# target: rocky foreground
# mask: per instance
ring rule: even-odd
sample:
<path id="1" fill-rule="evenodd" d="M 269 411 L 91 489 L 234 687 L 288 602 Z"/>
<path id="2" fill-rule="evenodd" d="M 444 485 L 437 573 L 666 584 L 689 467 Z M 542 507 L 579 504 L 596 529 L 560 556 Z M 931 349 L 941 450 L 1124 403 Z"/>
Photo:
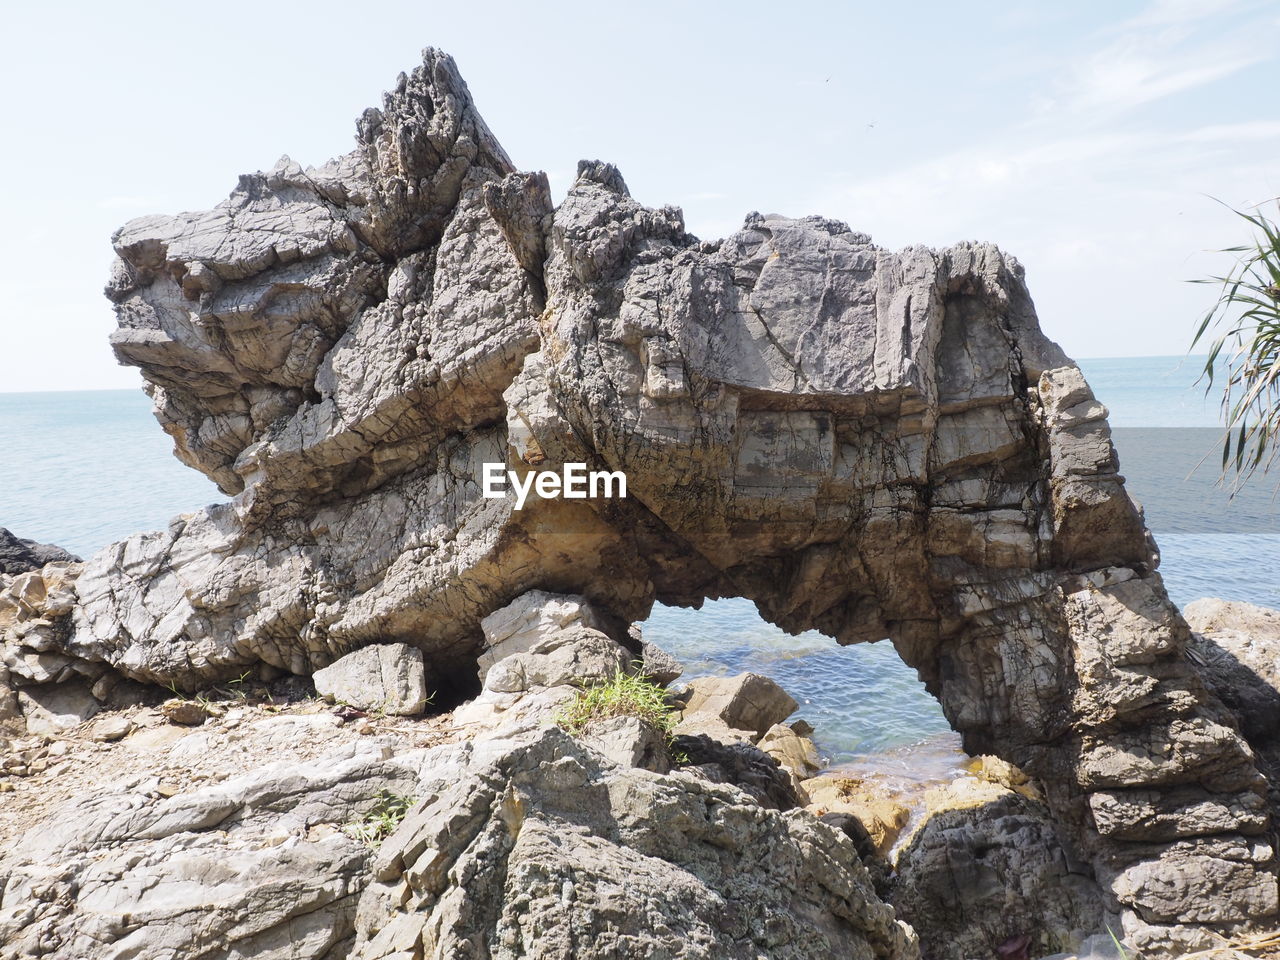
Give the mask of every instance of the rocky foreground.
<path id="1" fill-rule="evenodd" d="M 775 730 L 796 705 L 763 678 L 706 685 L 686 698 L 684 732 L 670 743 L 661 730 L 627 715 L 599 719 L 575 738 L 551 721 L 580 685 L 649 666 L 589 624 L 596 617 L 579 599 L 531 593 L 508 615 L 482 695 L 451 713 L 410 721 L 396 713 L 423 711 L 422 676 L 407 668 L 388 674 L 368 670 L 368 648 L 336 664 L 329 679 L 364 706 L 308 699 L 273 706 L 257 691 L 106 712 L 83 723 L 52 715 L 34 760 L 13 750 L 26 768 L 12 776 L 0 869 L 0 957 L 275 957 L 650 956 L 907 957 L 916 955 L 915 936 L 880 898 L 848 832 L 802 811 L 792 779 L 735 724 Z M 380 821 L 390 797 L 400 801 L 396 815 Z M 671 772 L 673 750 L 683 766 Z"/>
<path id="2" fill-rule="evenodd" d="M 238 876 L 269 877 L 258 855 L 225 852 L 222 836 L 254 849 L 287 812 L 326 824 L 373 802 L 352 782 L 280 792 L 262 778 L 150 802 L 128 791 L 8 852 L 2 907 L 18 952 L 127 957 L 194 941 L 204 956 L 633 955 L 910 956 L 917 942 L 882 901 L 845 832 L 799 812 L 799 785 L 722 746 L 724 739 L 802 759 L 801 731 L 711 726 L 688 759 L 733 772 L 692 780 L 635 730 L 602 752 L 544 724 L 559 689 L 643 657 L 628 629 L 658 602 L 698 605 L 705 597 L 744 596 L 785 630 L 819 629 L 842 644 L 889 639 L 936 696 L 969 752 L 1008 772 L 1002 819 L 1058 850 L 1024 873 L 1017 844 L 977 846 L 968 861 L 903 852 L 955 877 L 900 884 L 898 904 L 934 956 L 1000 949 L 1010 958 L 1053 945 L 1022 924 L 1028 875 L 1060 878 L 1065 897 L 1026 916 L 1087 927 L 1099 916 L 1135 951 L 1171 956 L 1276 927 L 1275 765 L 1266 747 L 1268 672 L 1245 694 L 1217 680 L 1234 668 L 1202 648 L 1162 587 L 1157 547 L 1125 487 L 1105 416 L 1077 367 L 1042 335 L 1019 263 L 986 243 L 887 251 L 835 220 L 750 216 L 732 237 L 706 243 L 686 233 L 679 210 L 643 207 L 611 164 L 588 160 L 558 207 L 542 174 L 518 172 L 480 116 L 450 57 L 433 51 L 358 123 L 356 150 L 318 169 L 289 162 L 242 180 L 215 210 L 133 220 L 113 237 L 117 357 L 139 368 L 177 455 L 235 498 L 108 547 L 82 563 L 33 551 L 6 562 L 0 707 L 25 728 L 86 716 L 139 684 L 190 697 L 213 686 L 314 678 L 360 654 L 364 678 L 423 684 L 469 733 L 418 758 L 414 811 L 371 861 L 346 839 L 296 839 L 270 856 L 337 857 L 304 881 L 290 868 L 245 910 L 205 898 L 202 862 L 234 902 Z M 579 640 L 502 653 L 489 619 L 537 590 L 583 598 L 593 612 Z M 486 498 L 486 463 L 523 477 L 575 463 L 627 477 L 625 499 Z M 971 892 L 1004 896 L 1007 917 L 971 940 Z M 886 815 L 865 840 L 883 849 L 896 817 Z M 170 720 L 194 710 L 178 696 Z"/>
<path id="3" fill-rule="evenodd" d="M 1038 784 L 997 758 L 980 758 L 965 775 L 926 792 L 915 813 L 874 784 L 821 774 L 807 724 L 785 722 L 797 704 L 771 681 L 754 675 L 697 681 L 667 696 L 675 725 L 670 731 L 622 711 L 575 727 L 565 711 L 583 691 L 629 673 L 663 685 L 677 679 L 680 667 L 653 645 L 621 644 L 599 629 L 600 615 L 584 599 L 532 591 L 486 620 L 481 694 L 451 710 L 433 711 L 419 655 L 398 645 L 364 647 L 307 681 L 233 682 L 188 699 L 123 681 L 104 702 L 37 687 L 0 760 L 0 957 L 329 958 L 651 956 L 690 957 L 1036 957 L 1061 951 L 1110 956 L 1103 891 L 1064 847 Z M 1280 613 L 1207 600 L 1188 611 L 1201 630 L 1193 648 L 1228 694 L 1280 698 L 1273 667 L 1280 656 Z M 1280 723 L 1280 711 L 1246 710 L 1250 723 Z"/>

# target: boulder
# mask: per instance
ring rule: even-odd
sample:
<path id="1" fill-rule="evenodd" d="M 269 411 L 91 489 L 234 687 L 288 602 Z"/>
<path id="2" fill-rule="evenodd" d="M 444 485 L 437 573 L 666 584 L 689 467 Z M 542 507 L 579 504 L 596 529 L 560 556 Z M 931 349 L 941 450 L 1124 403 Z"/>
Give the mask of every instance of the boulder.
<path id="1" fill-rule="evenodd" d="M 709 782 L 730 784 L 743 791 L 761 806 L 785 811 L 801 806 L 801 797 L 790 774 L 781 768 L 778 761 L 747 741 L 696 734 L 681 733 L 677 726 L 671 741 L 672 754 L 681 764 L 681 772 Z"/>
<path id="2" fill-rule="evenodd" d="M 968 777 L 926 792 L 924 817 L 896 857 L 897 879 L 891 898 L 896 910 L 919 933 L 923 953 L 939 960 L 964 960 L 975 957 L 995 957 L 1025 938 L 1020 950 L 1023 956 L 1035 957 L 1076 950 L 1089 936 L 1103 929 L 1104 908 L 1101 896 L 1087 869 L 1066 852 L 1046 807 L 999 784 Z"/>
<path id="3" fill-rule="evenodd" d="M 696 723 L 704 719 L 717 720 L 734 729 L 751 731 L 756 739 L 763 737 L 770 728 L 784 720 L 796 710 L 798 704 L 777 683 L 767 677 L 752 673 L 746 673 L 731 677 L 711 677 L 695 679 L 689 683 L 682 713 L 681 724 Z"/>
<path id="4" fill-rule="evenodd" d="M 1043 802 L 1044 798 L 1041 792 L 1025 773 L 1013 764 L 994 756 L 986 755 L 970 759 L 965 765 L 965 771 L 979 780 L 999 785 L 1022 795 L 1033 801 Z"/>
<path id="5" fill-rule="evenodd" d="M 632 652 L 586 622 L 598 622 L 579 599 L 536 590 L 512 603 L 511 608 L 523 611 L 518 643 L 500 642 L 489 650 L 507 653 L 499 660 L 491 659 L 482 671 L 483 686 L 479 696 L 456 711 L 455 722 L 480 731 L 498 725 L 514 729 L 530 729 L 557 716 L 560 710 L 580 689 L 609 682 L 619 672 L 630 674 L 637 668 Z"/>
<path id="6" fill-rule="evenodd" d="M 401 737 L 362 737 L 322 715 L 276 714 L 239 722 L 257 732 L 256 759 L 247 773 L 170 781 L 142 771 L 74 796 L 0 849 L 0 960 L 45 956 L 105 960 L 126 956 L 195 960 L 209 956 L 210 943 L 229 955 L 277 960 L 315 960 L 469 956 L 480 937 L 492 957 L 762 957 L 792 960 L 821 956 L 916 960 L 915 937 L 877 894 L 850 841 L 838 830 L 800 814 L 764 809 L 734 786 L 615 763 L 594 747 L 553 727 L 520 731 L 503 724 L 465 738 L 417 748 Z M 173 773 L 198 762 L 213 770 L 230 758 L 209 748 L 213 732 L 200 731 L 170 747 Z M 273 754 L 310 738 L 328 743 L 309 760 L 272 760 Z M 101 748 L 136 757 L 131 743 Z M 196 737 L 204 742 L 179 756 L 179 748 Z"/>
<path id="7" fill-rule="evenodd" d="M 405 716 L 421 714 L 430 700 L 422 652 L 405 644 L 396 643 L 364 647 L 342 657 L 329 666 L 315 672 L 313 678 L 317 692 L 330 701 L 344 703 L 362 710 Z"/>
<path id="8" fill-rule="evenodd" d="M 637 767 L 664 773 L 670 769 L 670 753 L 665 733 L 633 716 L 617 716 L 603 719 L 589 723 L 581 736 L 582 741 L 604 756 L 611 762 L 623 767 Z"/>
<path id="9" fill-rule="evenodd" d="M 806 778 L 801 785 L 807 810 L 820 818 L 834 813 L 848 815 L 858 820 L 879 857 L 887 858 L 910 817 L 909 809 L 892 798 L 869 789 L 859 780 L 835 775 Z"/>
<path id="10" fill-rule="evenodd" d="M 708 714 L 697 714 L 679 718 L 673 729 L 675 735 L 689 737 L 706 737 L 728 746 L 739 744 L 754 745 L 759 736 L 755 731 L 731 727 L 721 718 Z"/>
<path id="11" fill-rule="evenodd" d="M 498 957 L 767 957 L 782 960 L 832 956 L 909 959 L 917 955 L 912 934 L 879 901 L 851 841 L 839 831 L 808 817 L 760 809 L 734 787 L 613 765 L 553 727 L 425 796 L 381 847 L 371 867 L 374 880 L 360 898 L 352 959 L 468 955 L 479 931 L 489 931 L 487 951 Z"/>
<path id="12" fill-rule="evenodd" d="M 108 743 L 120 740 L 127 736 L 135 727 L 134 722 L 127 716 L 120 714 L 112 714 L 101 716 L 95 720 L 91 732 L 92 739 L 97 742 Z"/>
<path id="13" fill-rule="evenodd" d="M 551 638 L 563 631 L 575 626 L 599 632 L 604 632 L 604 619 L 583 597 L 554 594 L 541 590 L 533 590 L 522 594 L 510 603 L 485 617 L 480 624 L 484 637 L 484 647 L 477 660 L 482 682 L 494 664 L 515 654 L 527 652 L 536 645 L 545 646 Z"/>
<path id="14" fill-rule="evenodd" d="M 786 770 L 799 782 L 813 777 L 821 767 L 821 761 L 815 745 L 811 739 L 797 731 L 796 726 L 778 723 L 770 727 L 757 743 L 760 749 L 777 760 L 782 768 Z M 801 729 L 809 729 L 808 724 L 804 724 Z"/>
<path id="15" fill-rule="evenodd" d="M 27 732 L 33 735 L 57 736 L 76 727 L 92 718 L 100 710 L 100 705 L 92 695 L 87 684 L 81 680 L 54 685 L 23 687 L 17 694 L 20 709 L 25 720 Z"/>
<path id="16" fill-rule="evenodd" d="M 577 686 L 606 681 L 619 671 L 629 673 L 633 670 L 631 653 L 601 632 L 580 626 L 551 632 L 538 639 L 531 638 L 522 652 L 514 653 L 492 664 L 485 675 L 484 686 L 486 690 L 507 693 L 521 693 L 537 688 L 572 685 Z"/>
<path id="17" fill-rule="evenodd" d="M 164 702 L 160 708 L 162 715 L 171 723 L 182 726 L 201 726 L 210 715 L 203 704 L 197 701 L 180 698 L 172 698 Z"/>
<path id="18" fill-rule="evenodd" d="M 1224 702 L 1258 760 L 1266 781 L 1247 784 L 1228 799 L 1198 783 L 1129 794 L 1117 792 L 1092 799 L 1094 821 L 1108 825 L 1118 816 L 1124 827 L 1139 820 L 1168 842 L 1159 860 L 1128 867 L 1123 879 L 1135 896 L 1143 896 L 1152 915 L 1181 917 L 1191 915 L 1185 906 L 1175 906 L 1177 891 L 1184 889 L 1184 876 L 1212 875 L 1219 895 L 1200 909 L 1214 911 L 1215 917 L 1244 915 L 1259 909 L 1258 899 L 1272 896 L 1270 888 L 1241 882 L 1254 858 L 1261 854 L 1255 839 L 1269 834 L 1280 815 L 1280 611 L 1240 602 L 1204 598 L 1186 606 L 1186 617 L 1194 632 L 1187 653 L 1203 683 Z M 1192 839 L 1218 833 L 1230 822 L 1236 829 L 1235 850 Z M 1207 937 L 1186 931 L 1181 936 L 1184 952 L 1203 949 Z M 1226 869 L 1216 861 L 1221 857 L 1235 863 Z"/>
<path id="19" fill-rule="evenodd" d="M 1235 634 L 1253 638 L 1260 642 L 1280 642 L 1280 611 L 1240 601 L 1233 601 L 1214 598 L 1201 598 L 1184 607 L 1183 614 L 1190 628 L 1195 632 L 1212 635 Z"/>
<path id="20" fill-rule="evenodd" d="M 653 682 L 661 686 L 667 686 L 683 675 L 683 665 L 673 656 L 659 646 L 649 641 L 642 641 L 640 671 Z"/>
<path id="21" fill-rule="evenodd" d="M 1198 667 L 1200 676 L 1234 713 L 1245 735 L 1255 750 L 1270 752 L 1273 739 L 1280 730 L 1280 611 L 1238 602 L 1203 598 L 1188 605 L 1186 611 L 1189 625 L 1196 631 L 1189 646 L 1189 655 Z"/>
<path id="22" fill-rule="evenodd" d="M 38 570 L 46 564 L 52 562 L 79 562 L 79 558 L 59 547 L 18 537 L 5 528 L 0 528 L 0 574 L 15 575 Z"/>
<path id="23" fill-rule="evenodd" d="M 346 823 L 373 807 L 381 790 L 412 790 L 414 753 L 402 760 L 391 759 L 385 744 L 359 740 L 308 763 L 290 764 L 264 757 L 254 772 L 185 792 L 176 792 L 152 776 L 132 776 L 73 799 L 0 853 L 0 880 L 6 893 L 0 908 L 0 960 L 22 960 L 34 956 L 72 957 L 96 960 L 127 956 L 196 960 L 207 955 L 210 943 L 234 955 L 276 960 L 332 957 L 353 934 L 356 899 L 367 882 L 368 847 L 339 830 L 311 834 L 309 823 Z"/>

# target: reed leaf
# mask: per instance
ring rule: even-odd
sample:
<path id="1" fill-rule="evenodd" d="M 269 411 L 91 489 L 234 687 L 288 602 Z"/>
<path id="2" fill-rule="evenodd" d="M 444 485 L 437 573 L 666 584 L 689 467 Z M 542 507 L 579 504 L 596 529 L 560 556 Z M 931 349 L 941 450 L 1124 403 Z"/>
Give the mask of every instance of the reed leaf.
<path id="1" fill-rule="evenodd" d="M 1222 450 L 1223 482 L 1234 474 L 1233 489 L 1257 472 L 1265 473 L 1274 465 L 1277 454 L 1276 438 L 1280 431 L 1280 226 L 1260 210 L 1251 213 L 1233 209 L 1255 231 L 1252 243 L 1223 249 L 1237 258 L 1228 275 L 1203 278 L 1191 282 L 1210 283 L 1220 288 L 1218 298 L 1196 328 L 1190 349 L 1207 344 L 1207 359 L 1200 378 L 1206 384 L 1206 392 L 1220 391 L 1221 413 L 1225 428 Z"/>

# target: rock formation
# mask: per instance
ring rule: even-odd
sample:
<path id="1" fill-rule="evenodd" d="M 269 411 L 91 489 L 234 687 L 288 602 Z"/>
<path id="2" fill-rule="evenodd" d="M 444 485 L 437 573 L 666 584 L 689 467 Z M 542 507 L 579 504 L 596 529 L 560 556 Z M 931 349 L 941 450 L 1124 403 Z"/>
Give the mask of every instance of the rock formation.
<path id="1" fill-rule="evenodd" d="M 413 722 L 386 713 L 343 726 L 341 711 L 305 701 L 296 709 L 255 709 L 245 699 L 209 704 L 210 721 L 198 731 L 164 723 L 158 710 L 144 709 L 89 726 L 91 740 L 121 742 L 58 757 L 78 770 L 99 763 L 95 787 L 40 819 L 0 820 L 0 851 L 0 960 L 163 957 L 175 960 L 238 957 L 278 960 L 649 957 L 916 960 L 915 935 L 877 895 L 852 840 L 790 805 L 768 810 L 721 768 L 715 777 L 699 765 L 667 773 L 665 744 L 660 758 L 642 749 L 649 734 L 622 717 L 603 721 L 574 738 L 546 722 L 581 682 L 602 682 L 618 666 L 599 657 L 609 638 L 584 624 L 598 617 L 581 599 L 537 593 L 517 599 L 514 613 L 533 612 L 523 636 L 536 642 L 495 662 L 489 676 L 520 659 L 527 675 L 550 676 L 549 666 L 569 659 L 579 667 L 550 685 L 531 683 L 488 713 L 473 705 L 439 719 L 427 744 Z M 398 819 L 378 820 L 389 797 L 400 804 Z M 381 823 L 373 850 L 361 831 Z M 111 782 L 112 760 L 130 772 Z M 492 640 L 512 638 L 494 627 Z"/>
<path id="2" fill-rule="evenodd" d="M 49 562 L 79 562 L 79 558 L 56 546 L 19 538 L 4 528 L 0 528 L 0 574 L 13 575 L 38 570 Z"/>
<path id="3" fill-rule="evenodd" d="M 921 826 L 906 840 L 896 859 L 897 879 L 891 894 L 896 911 L 918 932 L 923 955 L 942 960 L 1000 956 L 1044 957 L 1061 952 L 1071 953 L 1095 931 L 1103 930 L 1103 910 L 1097 886 L 1084 867 L 1063 850 L 1056 828 L 1044 804 L 1003 784 L 968 778 L 931 790 L 925 795 L 926 813 Z"/>
<path id="4" fill-rule="evenodd" d="M 749 216 L 737 234 L 709 243 L 687 235 L 679 210 L 641 206 L 612 165 L 585 161 L 565 199 L 554 207 L 545 175 L 518 173 L 481 119 L 450 58 L 431 50 L 358 125 L 355 151 L 318 169 L 283 160 L 272 172 L 244 176 L 230 198 L 210 212 L 135 219 L 113 237 L 118 259 L 107 291 L 120 321 L 112 342 L 120 360 L 139 367 L 178 456 L 235 498 L 109 547 L 84 563 L 69 612 L 31 648 L 20 624 L 9 629 L 6 657 L 18 661 L 41 650 L 126 677 L 187 687 L 260 669 L 308 674 L 365 645 L 399 642 L 418 648 L 443 689 L 472 684 L 486 616 L 532 588 L 579 594 L 595 604 L 615 641 L 656 602 L 694 605 L 709 597 L 746 596 L 785 630 L 819 629 L 843 644 L 889 638 L 935 694 L 971 753 L 996 753 L 1039 779 L 1076 859 L 1090 864 L 1131 945 L 1154 953 L 1204 942 L 1204 932 L 1275 921 L 1277 896 L 1264 781 L 1230 714 L 1193 674 L 1184 655 L 1190 633 L 1155 572 L 1159 556 L 1123 483 L 1105 415 L 1077 368 L 1041 334 L 1019 263 L 988 244 L 887 251 L 835 220 Z M 524 471 L 578 463 L 627 475 L 626 499 L 484 499 L 480 474 L 485 461 Z"/>

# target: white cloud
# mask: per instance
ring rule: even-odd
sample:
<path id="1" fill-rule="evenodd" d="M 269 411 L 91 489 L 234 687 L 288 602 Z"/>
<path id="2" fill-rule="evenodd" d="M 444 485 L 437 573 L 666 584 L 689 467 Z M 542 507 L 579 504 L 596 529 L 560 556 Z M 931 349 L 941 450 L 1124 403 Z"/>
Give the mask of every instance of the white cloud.
<path id="1" fill-rule="evenodd" d="M 1103 45 L 1070 67 L 1054 95 L 1042 102 L 1042 109 L 1059 109 L 1086 114 L 1122 112 L 1221 80 L 1270 58 L 1274 53 L 1267 43 L 1258 41 L 1274 26 L 1268 17 L 1247 16 L 1260 5 L 1239 0 L 1156 0 L 1136 16 L 1098 32 L 1095 40 Z"/>
<path id="2" fill-rule="evenodd" d="M 1280 146 L 1280 123 L 1262 121 L 1160 131 L 1119 129 L 1058 133 L 1040 124 L 1014 128 L 981 144 L 931 158 L 879 177 L 838 186 L 809 205 L 843 218 L 890 248 L 921 241 L 938 247 L 965 239 L 993 240 L 1022 260 L 1047 333 L 1076 356 L 1174 354 L 1186 349 L 1192 322 L 1201 313 L 1204 289 L 1182 281 L 1219 271 L 1223 259 L 1216 251 L 1241 240 L 1239 222 L 1211 196 L 1235 207 L 1280 192 L 1280 173 L 1270 161 Z"/>
<path id="3" fill-rule="evenodd" d="M 1266 121 L 1256 121 L 1243 123 L 1210 125 L 1184 133 L 1178 138 L 1185 141 L 1212 143 L 1218 142 L 1237 143 L 1272 140 L 1280 138 L 1280 122 Z"/>

